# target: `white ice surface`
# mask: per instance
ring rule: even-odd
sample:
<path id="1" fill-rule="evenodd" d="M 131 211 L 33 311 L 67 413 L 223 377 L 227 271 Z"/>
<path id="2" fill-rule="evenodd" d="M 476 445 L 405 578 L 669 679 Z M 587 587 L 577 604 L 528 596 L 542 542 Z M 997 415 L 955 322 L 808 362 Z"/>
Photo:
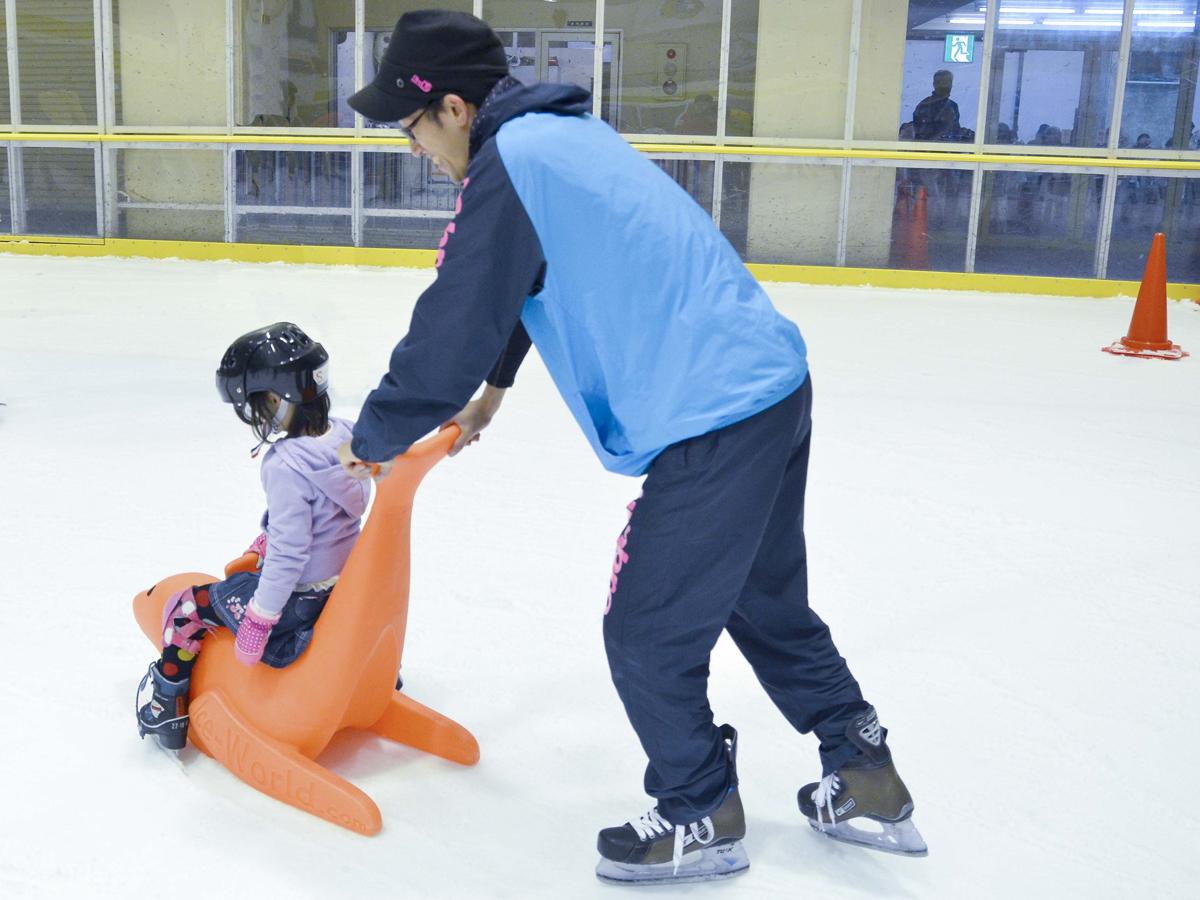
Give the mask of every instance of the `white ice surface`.
<path id="1" fill-rule="evenodd" d="M 640 750 L 609 680 L 599 631 L 614 542 L 638 482 L 603 472 L 533 354 L 483 443 L 434 469 L 417 499 L 405 690 L 473 730 L 483 761 L 468 769 L 360 734 L 338 739 L 320 759 L 367 791 L 383 810 L 384 832 L 365 839 L 258 794 L 203 755 L 182 772 L 135 735 L 134 688 L 153 652 L 130 617 L 131 596 L 169 573 L 218 569 L 253 538 L 262 500 L 248 432 L 216 398 L 212 373 L 226 344 L 243 331 L 284 318 L 297 321 L 332 352 L 335 410 L 352 416 L 381 373 L 430 274 L 424 271 L 0 257 L 0 645 L 0 896 L 167 897 L 180 890 L 234 897 L 616 897 L 593 878 L 595 831 L 646 811 Z M 1098 351 L 1125 332 L 1133 302 L 771 285 L 770 294 L 807 336 L 814 371 L 815 429 L 807 515 L 812 598 L 886 726 L 931 856 L 912 861 L 836 844 L 812 832 L 795 809 L 795 789 L 818 775 L 815 739 L 792 732 L 727 639 L 714 653 L 711 694 L 715 715 L 738 726 L 750 873 L 728 884 L 654 889 L 654 895 L 723 897 L 1098 898 L 1200 896 L 1200 774 L 1196 762 L 1200 644 L 1200 306 L 1172 304 L 1170 335 L 1194 355 L 1178 363 L 1117 358 Z"/>

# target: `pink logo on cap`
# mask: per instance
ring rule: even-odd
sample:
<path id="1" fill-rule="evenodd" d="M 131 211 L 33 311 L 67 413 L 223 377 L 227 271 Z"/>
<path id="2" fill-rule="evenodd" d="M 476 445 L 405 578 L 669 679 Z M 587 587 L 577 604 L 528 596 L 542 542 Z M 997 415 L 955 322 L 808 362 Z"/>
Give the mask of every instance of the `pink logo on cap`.
<path id="1" fill-rule="evenodd" d="M 416 86 L 424 93 L 428 93 L 432 91 L 433 87 L 432 83 L 423 79 L 415 73 L 410 80 Z"/>

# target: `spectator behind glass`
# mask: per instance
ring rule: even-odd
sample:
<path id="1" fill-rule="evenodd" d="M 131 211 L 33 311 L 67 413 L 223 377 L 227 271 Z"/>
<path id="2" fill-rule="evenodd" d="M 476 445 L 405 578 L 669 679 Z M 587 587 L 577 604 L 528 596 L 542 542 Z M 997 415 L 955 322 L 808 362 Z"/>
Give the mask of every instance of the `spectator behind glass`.
<path id="1" fill-rule="evenodd" d="M 1136 149 L 1151 149 L 1151 136 L 1147 133 L 1140 133 L 1137 138 L 1134 147 Z"/>
<path id="2" fill-rule="evenodd" d="M 933 93 L 921 101 L 914 110 L 912 118 L 916 140 L 924 141 L 941 140 L 959 140 L 960 122 L 958 105 L 950 98 L 953 81 L 953 74 L 947 70 L 938 70 L 933 77 Z"/>
<path id="3" fill-rule="evenodd" d="M 1002 144 L 1013 144 L 1017 143 L 1016 135 L 1007 123 L 999 122 L 997 128 L 995 143 Z"/>

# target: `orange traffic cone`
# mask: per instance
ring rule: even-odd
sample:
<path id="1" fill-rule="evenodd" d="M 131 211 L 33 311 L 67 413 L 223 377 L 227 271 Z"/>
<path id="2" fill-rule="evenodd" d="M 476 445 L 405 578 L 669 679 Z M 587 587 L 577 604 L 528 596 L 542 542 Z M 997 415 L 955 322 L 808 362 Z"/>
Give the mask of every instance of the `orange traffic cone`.
<path id="1" fill-rule="evenodd" d="M 909 227 L 909 242 L 908 267 L 914 269 L 929 269 L 928 252 L 928 217 L 927 202 L 928 192 L 927 187 L 922 186 L 918 189 L 914 203 L 912 217 Z"/>
<path id="2" fill-rule="evenodd" d="M 1115 354 L 1147 358 L 1168 359 L 1177 359 L 1190 355 L 1172 342 L 1167 337 L 1165 236 L 1161 233 L 1155 233 L 1127 335 L 1102 350 Z"/>

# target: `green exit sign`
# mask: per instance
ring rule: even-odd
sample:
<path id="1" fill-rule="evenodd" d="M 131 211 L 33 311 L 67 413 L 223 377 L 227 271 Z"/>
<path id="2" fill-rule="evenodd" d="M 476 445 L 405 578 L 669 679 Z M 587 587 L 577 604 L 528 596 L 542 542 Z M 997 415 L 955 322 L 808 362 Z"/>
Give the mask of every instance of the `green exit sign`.
<path id="1" fill-rule="evenodd" d="M 944 61 L 950 63 L 973 63 L 974 53 L 975 34 L 947 34 L 945 38 Z"/>

